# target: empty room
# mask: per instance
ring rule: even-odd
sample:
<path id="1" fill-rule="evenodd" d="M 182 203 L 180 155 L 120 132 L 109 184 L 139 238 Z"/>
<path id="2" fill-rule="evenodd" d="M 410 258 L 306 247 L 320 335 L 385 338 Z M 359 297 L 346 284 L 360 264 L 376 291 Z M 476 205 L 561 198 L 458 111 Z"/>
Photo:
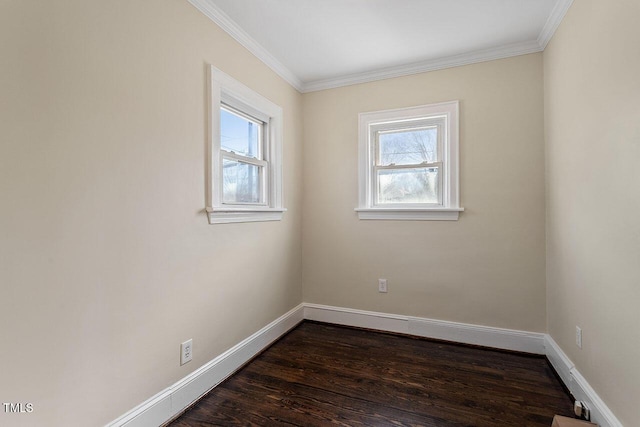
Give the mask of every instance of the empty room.
<path id="1" fill-rule="evenodd" d="M 18 426 L 315 426 L 640 427 L 640 227 L 640 0 L 0 0 L 0 426 Z"/>

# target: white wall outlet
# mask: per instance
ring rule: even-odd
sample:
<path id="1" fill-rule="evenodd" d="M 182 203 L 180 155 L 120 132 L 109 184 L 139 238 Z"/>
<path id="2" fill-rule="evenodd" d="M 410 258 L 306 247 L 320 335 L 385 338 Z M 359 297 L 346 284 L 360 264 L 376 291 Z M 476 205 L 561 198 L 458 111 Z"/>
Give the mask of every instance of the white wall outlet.
<path id="1" fill-rule="evenodd" d="M 387 279 L 380 278 L 378 281 L 379 287 L 379 292 L 383 293 L 387 293 Z"/>
<path id="2" fill-rule="evenodd" d="M 192 347 L 193 343 L 191 338 L 190 340 L 186 341 L 181 344 L 181 351 L 180 364 L 181 366 L 191 361 L 193 356 Z"/>
<path id="3" fill-rule="evenodd" d="M 580 327 L 576 326 L 576 345 L 580 348 L 582 348 L 582 331 Z"/>
<path id="4" fill-rule="evenodd" d="M 590 410 L 584 401 L 580 401 L 576 400 L 574 403 L 574 414 L 578 417 L 585 420 L 590 421 Z"/>

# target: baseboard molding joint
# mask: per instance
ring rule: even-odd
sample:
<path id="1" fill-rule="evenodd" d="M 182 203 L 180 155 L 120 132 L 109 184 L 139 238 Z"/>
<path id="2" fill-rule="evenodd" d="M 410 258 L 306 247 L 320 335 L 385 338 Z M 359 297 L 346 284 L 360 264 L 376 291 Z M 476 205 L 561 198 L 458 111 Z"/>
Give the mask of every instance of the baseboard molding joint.
<path id="1" fill-rule="evenodd" d="M 545 334 L 485 326 L 384 313 L 306 303 L 304 307 L 305 319 L 348 326 L 360 327 L 382 331 L 399 333 L 460 343 L 485 346 L 500 349 L 545 355 L 544 338 Z"/>

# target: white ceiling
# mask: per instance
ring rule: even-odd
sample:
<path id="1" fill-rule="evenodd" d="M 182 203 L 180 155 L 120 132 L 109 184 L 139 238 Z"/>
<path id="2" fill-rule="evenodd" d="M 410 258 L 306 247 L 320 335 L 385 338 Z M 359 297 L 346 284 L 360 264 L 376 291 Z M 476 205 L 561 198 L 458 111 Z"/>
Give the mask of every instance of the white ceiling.
<path id="1" fill-rule="evenodd" d="M 188 0 L 299 90 L 305 92 L 398 76 L 535 52 L 543 50 L 573 0 Z"/>

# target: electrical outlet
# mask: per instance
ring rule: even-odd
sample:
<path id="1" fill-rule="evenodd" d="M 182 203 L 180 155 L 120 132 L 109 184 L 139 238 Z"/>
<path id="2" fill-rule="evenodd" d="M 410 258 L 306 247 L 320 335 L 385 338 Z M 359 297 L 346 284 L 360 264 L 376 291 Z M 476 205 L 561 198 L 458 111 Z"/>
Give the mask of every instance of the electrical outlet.
<path id="1" fill-rule="evenodd" d="M 574 403 L 574 414 L 578 417 L 585 420 L 590 421 L 590 410 L 589 408 L 584 401 L 580 401 L 576 400 Z"/>
<path id="2" fill-rule="evenodd" d="M 580 327 L 576 326 L 576 345 L 580 348 L 582 348 L 582 331 Z"/>
<path id="3" fill-rule="evenodd" d="M 186 341 L 181 344 L 181 351 L 180 364 L 181 366 L 191 361 L 192 359 L 193 354 L 192 347 L 192 339 L 191 339 L 187 341 Z"/>
<path id="4" fill-rule="evenodd" d="M 382 278 L 380 278 L 379 281 L 379 292 L 383 293 L 387 293 L 387 280 Z"/>

